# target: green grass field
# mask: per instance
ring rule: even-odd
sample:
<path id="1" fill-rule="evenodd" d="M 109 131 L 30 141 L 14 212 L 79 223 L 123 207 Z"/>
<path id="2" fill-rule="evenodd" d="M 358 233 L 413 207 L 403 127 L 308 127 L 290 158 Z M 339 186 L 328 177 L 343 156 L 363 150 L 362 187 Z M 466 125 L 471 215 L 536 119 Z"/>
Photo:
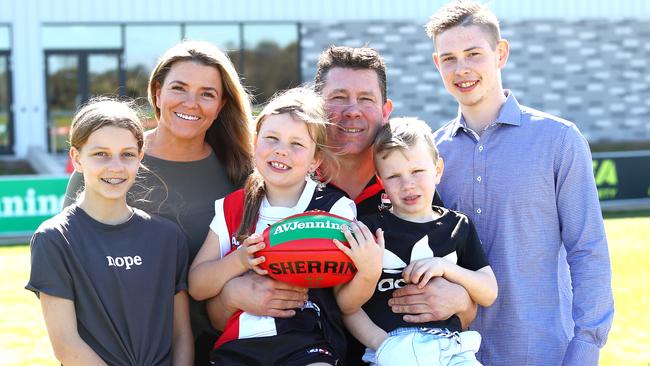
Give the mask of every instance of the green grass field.
<path id="1" fill-rule="evenodd" d="M 634 213 L 635 217 L 629 217 L 629 214 L 607 214 L 606 226 L 614 275 L 613 286 L 616 305 L 616 313 L 614 323 L 607 344 L 601 353 L 600 365 L 613 366 L 623 365 L 630 366 L 634 365 L 645 366 L 650 365 L 650 318 L 647 314 L 650 304 L 650 292 L 646 283 L 650 276 L 650 248 L 647 243 L 650 236 L 650 211 Z M 5 277 L 0 286 L 0 365 L 58 365 L 53 356 L 40 311 L 39 303 L 34 295 L 22 289 L 28 279 L 29 267 L 29 251 L 27 246 L 0 247 L 0 266 Z"/>

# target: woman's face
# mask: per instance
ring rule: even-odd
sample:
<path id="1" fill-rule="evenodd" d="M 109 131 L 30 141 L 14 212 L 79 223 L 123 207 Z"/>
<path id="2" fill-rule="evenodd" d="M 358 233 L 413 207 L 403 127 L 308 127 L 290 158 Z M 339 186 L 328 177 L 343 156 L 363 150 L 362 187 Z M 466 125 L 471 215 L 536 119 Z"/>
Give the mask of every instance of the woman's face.
<path id="1" fill-rule="evenodd" d="M 156 105 L 160 110 L 158 128 L 168 130 L 175 138 L 188 140 L 197 139 L 204 140 L 206 132 L 215 120 L 225 103 L 223 87 L 221 76 L 217 68 L 192 61 L 179 61 L 173 64 L 162 84 L 156 91 Z"/>

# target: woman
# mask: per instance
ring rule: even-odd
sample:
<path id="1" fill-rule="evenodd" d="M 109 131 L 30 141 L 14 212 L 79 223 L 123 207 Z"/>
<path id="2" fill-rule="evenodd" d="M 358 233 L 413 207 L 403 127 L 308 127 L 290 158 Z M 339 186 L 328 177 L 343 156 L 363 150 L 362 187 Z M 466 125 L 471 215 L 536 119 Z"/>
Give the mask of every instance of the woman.
<path id="1" fill-rule="evenodd" d="M 228 57 L 216 47 L 206 42 L 184 41 L 170 48 L 159 60 L 150 77 L 148 88 L 149 100 L 155 111 L 157 127 L 146 134 L 143 163 L 148 169 L 143 171 L 129 193 L 128 200 L 130 205 L 150 213 L 158 214 L 177 222 L 188 237 L 189 257 L 190 264 L 206 236 L 214 211 L 214 201 L 239 188 L 252 169 L 251 112 L 249 96 L 241 84 L 235 69 Z M 190 301 L 192 327 L 196 341 L 195 364 L 207 364 L 208 353 L 215 338 L 204 308 L 201 303 Z M 75 172 L 70 179 L 66 193 L 65 207 L 74 202 L 78 192 L 83 189 L 83 177 Z"/>

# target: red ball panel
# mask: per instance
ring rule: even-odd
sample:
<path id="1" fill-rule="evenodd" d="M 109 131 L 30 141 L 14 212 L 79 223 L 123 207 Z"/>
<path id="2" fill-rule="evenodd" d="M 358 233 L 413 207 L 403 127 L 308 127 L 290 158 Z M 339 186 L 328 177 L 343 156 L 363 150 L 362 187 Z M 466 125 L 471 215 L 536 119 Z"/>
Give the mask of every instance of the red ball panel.
<path id="1" fill-rule="evenodd" d="M 265 261 L 259 266 L 268 271 L 270 277 L 278 280 L 303 287 L 316 288 L 330 287 L 350 281 L 354 276 L 356 269 L 350 258 L 336 247 L 331 239 L 337 239 L 347 245 L 346 240 L 339 227 L 350 222 L 346 219 L 323 211 L 310 211 L 283 219 L 266 229 L 263 234 L 266 247 L 255 254 L 265 256 Z"/>

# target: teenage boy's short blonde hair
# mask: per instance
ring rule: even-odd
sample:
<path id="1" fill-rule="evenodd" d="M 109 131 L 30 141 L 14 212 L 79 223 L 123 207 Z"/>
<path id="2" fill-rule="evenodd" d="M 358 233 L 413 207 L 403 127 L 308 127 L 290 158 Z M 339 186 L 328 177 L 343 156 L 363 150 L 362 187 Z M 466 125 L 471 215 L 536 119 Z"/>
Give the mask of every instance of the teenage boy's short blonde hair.
<path id="1" fill-rule="evenodd" d="M 435 42 L 437 36 L 445 31 L 457 26 L 461 26 L 466 27 L 475 25 L 480 27 L 488 36 L 488 40 L 492 48 L 495 49 L 501 37 L 499 23 L 497 18 L 493 12 L 485 5 L 470 1 L 458 0 L 449 3 L 432 15 L 425 27 L 427 35 Z"/>

